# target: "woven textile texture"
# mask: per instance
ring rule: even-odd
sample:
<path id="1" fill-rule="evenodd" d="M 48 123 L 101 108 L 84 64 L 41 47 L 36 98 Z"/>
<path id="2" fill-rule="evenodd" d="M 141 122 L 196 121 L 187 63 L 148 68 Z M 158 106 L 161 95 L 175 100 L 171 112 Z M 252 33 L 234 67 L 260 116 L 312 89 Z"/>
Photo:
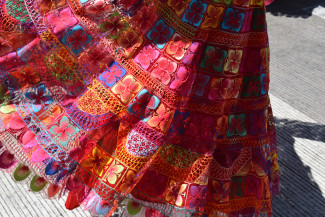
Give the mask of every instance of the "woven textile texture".
<path id="1" fill-rule="evenodd" d="M 0 169 L 11 174 L 15 181 L 28 185 L 31 191 L 43 194 L 45 198 L 57 198 L 67 193 L 66 208 L 71 209 L 81 206 L 95 216 L 176 216 L 235 217 L 272 216 L 272 198 L 279 194 L 279 173 L 275 127 L 268 93 L 269 87 L 269 48 L 264 6 L 271 1 L 259 0 L 0 0 Z"/>

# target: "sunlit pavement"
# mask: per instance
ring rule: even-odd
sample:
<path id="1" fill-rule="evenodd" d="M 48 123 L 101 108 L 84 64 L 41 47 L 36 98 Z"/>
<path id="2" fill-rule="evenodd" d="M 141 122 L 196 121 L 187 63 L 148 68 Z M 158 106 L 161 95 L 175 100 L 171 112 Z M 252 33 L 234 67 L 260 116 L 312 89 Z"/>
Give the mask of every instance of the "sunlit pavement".
<path id="1" fill-rule="evenodd" d="M 271 103 L 277 123 L 281 192 L 281 196 L 276 198 L 273 204 L 274 216 L 295 216 L 299 217 L 312 216 L 325 216 L 325 110 L 325 5 L 325 1 L 306 0 L 306 1 L 275 0 L 274 4 L 269 7 L 267 16 L 269 32 L 271 56 L 271 82 L 270 87 Z"/>

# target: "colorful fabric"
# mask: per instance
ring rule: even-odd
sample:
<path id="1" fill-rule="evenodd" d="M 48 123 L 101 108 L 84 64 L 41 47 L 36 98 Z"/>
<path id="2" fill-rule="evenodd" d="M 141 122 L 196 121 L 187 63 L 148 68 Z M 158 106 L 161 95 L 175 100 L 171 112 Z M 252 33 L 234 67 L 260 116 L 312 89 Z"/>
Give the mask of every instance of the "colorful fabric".
<path id="1" fill-rule="evenodd" d="M 275 128 L 269 96 L 269 52 L 264 0 L 38 0 L 1 0 L 0 5 L 0 76 L 1 80 L 0 93 L 0 169 L 9 171 L 17 182 L 28 182 L 32 192 L 42 192 L 50 198 L 59 197 L 64 192 L 68 192 L 66 207 L 71 210 L 81 205 L 95 216 L 245 216 L 272 216 L 272 198 L 279 193 L 279 175 Z"/>

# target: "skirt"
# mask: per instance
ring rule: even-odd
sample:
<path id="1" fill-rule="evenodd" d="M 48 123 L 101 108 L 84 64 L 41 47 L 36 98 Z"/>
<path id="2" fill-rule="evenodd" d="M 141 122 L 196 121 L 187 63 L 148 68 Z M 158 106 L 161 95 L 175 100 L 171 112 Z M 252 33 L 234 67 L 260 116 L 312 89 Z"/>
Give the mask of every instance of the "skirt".
<path id="1" fill-rule="evenodd" d="M 73 209 L 81 206 L 95 216 L 202 216 L 207 217 L 272 216 L 272 199 L 279 194 L 279 173 L 275 127 L 269 95 L 269 48 L 265 13 L 266 0 L 0 0 L 0 80 L 0 169 L 10 173 L 14 181 L 27 184 L 32 192 L 41 193 L 46 198 L 57 198 L 66 195 L 66 209 Z"/>

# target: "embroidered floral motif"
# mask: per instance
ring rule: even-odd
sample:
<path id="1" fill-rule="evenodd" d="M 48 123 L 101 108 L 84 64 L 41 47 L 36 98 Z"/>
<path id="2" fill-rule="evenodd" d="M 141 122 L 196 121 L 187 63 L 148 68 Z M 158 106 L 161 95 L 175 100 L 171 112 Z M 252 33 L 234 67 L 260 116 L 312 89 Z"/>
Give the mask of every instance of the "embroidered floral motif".
<path id="1" fill-rule="evenodd" d="M 210 100 L 226 99 L 237 98 L 238 98 L 240 90 L 241 80 L 241 78 L 234 79 L 222 78 L 214 78 L 211 80 L 211 84 L 209 94 L 208 96 Z"/>
<path id="2" fill-rule="evenodd" d="M 245 76 L 243 82 L 244 83 L 242 88 L 242 96 L 245 97 L 256 97 L 260 95 L 261 89 L 261 76 Z"/>
<path id="3" fill-rule="evenodd" d="M 102 69 L 103 68 L 109 66 L 113 60 L 113 58 L 109 55 L 107 54 L 107 50 L 104 48 L 100 46 L 93 46 L 79 58 L 80 60 L 87 69 L 91 72 L 95 74 L 101 71 Z"/>
<path id="4" fill-rule="evenodd" d="M 164 57 L 161 57 L 156 63 L 154 66 L 152 72 L 151 70 L 151 75 L 159 80 L 164 84 L 167 85 L 170 83 L 171 79 L 174 75 L 175 72 L 177 68 L 177 63 L 174 62 Z"/>
<path id="5" fill-rule="evenodd" d="M 184 38 L 177 34 L 174 34 L 173 38 L 172 38 L 171 42 L 169 42 L 166 48 L 166 52 L 173 57 L 178 60 L 181 60 L 184 56 L 187 51 L 187 49 L 190 45 L 190 41 L 188 39 Z"/>
<path id="6" fill-rule="evenodd" d="M 144 89 L 140 91 L 137 96 L 128 107 L 128 111 L 136 116 L 145 122 L 148 121 L 153 110 L 157 108 L 159 104 L 159 99 L 154 95 L 149 93 L 148 90 Z"/>
<path id="7" fill-rule="evenodd" d="M 207 7 L 207 4 L 206 4 L 199 0 L 192 0 L 192 1 L 186 10 L 182 19 L 182 20 L 191 24 L 196 27 L 197 27 L 200 25 Z"/>
<path id="8" fill-rule="evenodd" d="M 243 136 L 247 135 L 246 134 L 246 127 L 245 118 L 245 114 L 240 114 L 238 115 L 230 115 L 229 118 L 229 122 L 228 120 L 229 125 L 227 135 L 229 137 L 236 135 Z"/>
<path id="9" fill-rule="evenodd" d="M 266 120 L 264 111 L 260 111 L 260 112 L 251 113 L 248 115 L 249 125 L 249 133 L 252 135 L 257 135 L 263 133 L 265 133 L 266 129 Z"/>
<path id="10" fill-rule="evenodd" d="M 229 200 L 229 192 L 230 182 L 220 182 L 216 180 L 213 180 L 212 183 L 212 188 L 211 197 L 213 201 L 220 202 L 228 202 Z"/>
<path id="11" fill-rule="evenodd" d="M 183 206 L 184 204 L 184 198 L 183 198 L 186 192 L 187 188 L 187 184 L 180 184 L 173 180 L 171 180 L 168 187 L 165 198 L 168 203 L 174 204 L 178 206 Z"/>
<path id="12" fill-rule="evenodd" d="M 146 123 L 150 126 L 158 129 L 165 133 L 166 133 L 171 123 L 173 114 L 173 111 L 172 111 L 163 104 L 160 104 L 160 105 L 157 110 L 153 113 L 153 115 L 149 121 Z"/>
<path id="13" fill-rule="evenodd" d="M 128 170 L 125 176 L 124 180 L 123 180 L 121 185 L 120 188 L 122 192 L 129 192 L 130 188 L 131 190 L 137 182 L 136 175 L 134 171 L 130 170 Z"/>
<path id="14" fill-rule="evenodd" d="M 208 75 L 198 74 L 196 78 L 192 89 L 192 93 L 197 96 L 203 96 L 205 92 L 205 90 L 209 81 L 210 81 L 210 77 Z"/>
<path id="15" fill-rule="evenodd" d="M 225 74 L 234 74 L 238 73 L 240 67 L 242 56 L 242 51 L 240 50 L 230 50 L 227 57 L 224 68 Z"/>
<path id="16" fill-rule="evenodd" d="M 84 167 L 88 168 L 97 175 L 102 177 L 103 171 L 112 161 L 112 158 L 107 155 L 100 149 L 96 147 L 95 146 L 91 153 L 89 153 L 85 159 L 81 164 Z"/>
<path id="17" fill-rule="evenodd" d="M 53 102 L 53 101 L 52 97 L 48 94 L 48 90 L 46 88 L 44 84 L 40 84 L 40 85 L 32 89 L 30 89 L 30 92 L 26 92 L 25 95 L 25 96 L 31 105 L 33 111 L 36 113 L 44 109 Z"/>
<path id="18" fill-rule="evenodd" d="M 52 13 L 46 17 L 48 23 L 52 26 L 53 30 L 54 33 L 56 34 L 66 29 L 70 28 L 74 26 L 78 23 L 78 21 L 74 16 L 69 7 L 62 10 Z"/>
<path id="19" fill-rule="evenodd" d="M 39 4 L 39 8 L 40 12 L 44 14 L 56 8 L 62 7 L 66 3 L 65 0 L 41 0 Z"/>
<path id="20" fill-rule="evenodd" d="M 224 61 L 227 55 L 227 53 L 226 51 L 222 49 L 217 47 L 207 46 L 205 50 L 205 54 L 203 59 L 201 62 L 200 67 L 206 70 L 211 71 L 211 69 L 213 70 L 212 72 L 219 74 L 223 71 L 223 69 Z"/>
<path id="21" fill-rule="evenodd" d="M 117 161 L 114 161 L 110 166 L 105 173 L 104 177 L 102 178 L 107 181 L 111 184 L 116 184 L 117 180 L 120 175 L 120 174 L 124 169 L 125 168 L 121 165 L 117 164 Z"/>
<path id="22" fill-rule="evenodd" d="M 168 0 L 167 4 L 174 10 L 177 15 L 181 15 L 183 13 L 187 6 L 190 1 L 191 3 L 191 0 Z"/>
<path id="23" fill-rule="evenodd" d="M 188 205 L 189 208 L 192 209 L 201 210 L 203 211 L 205 205 L 207 192 L 207 186 L 201 186 L 191 185 L 189 188 L 189 197 L 188 201 L 190 201 Z"/>
<path id="24" fill-rule="evenodd" d="M 100 29 L 104 32 L 107 32 L 109 36 L 113 39 L 114 39 L 118 38 L 120 34 L 128 28 L 128 24 L 123 19 L 120 15 L 120 14 L 116 12 L 110 16 L 107 20 L 100 25 Z"/>
<path id="25" fill-rule="evenodd" d="M 92 37 L 86 33 L 84 29 L 79 25 L 78 25 L 74 27 L 70 30 L 70 31 L 66 33 L 62 40 L 63 44 L 67 45 L 75 54 L 78 54 L 84 49 L 87 44 L 89 44 L 92 39 Z"/>
<path id="26" fill-rule="evenodd" d="M 170 39 L 174 32 L 174 29 L 170 28 L 163 20 L 158 20 L 158 21 L 152 29 L 148 32 L 147 37 L 154 43 L 155 43 L 158 48 L 161 49 L 165 46 L 168 40 Z"/>
<path id="27" fill-rule="evenodd" d="M 237 32 L 239 32 L 241 29 L 243 25 L 244 21 L 244 17 L 245 17 L 244 13 L 240 12 L 240 11 L 229 7 L 226 11 L 225 16 L 222 23 L 222 28 L 226 30 Z"/>
<path id="28" fill-rule="evenodd" d="M 118 95 L 118 96 L 124 104 L 127 104 L 133 97 L 133 96 L 141 90 L 142 86 L 139 82 L 135 81 L 133 77 L 131 75 L 127 75 L 123 80 L 118 83 L 112 88 L 112 92 Z"/>
<path id="29" fill-rule="evenodd" d="M 115 6 L 108 0 L 95 0 L 91 2 L 89 3 L 91 4 L 86 5 L 85 8 L 86 13 L 99 18 L 103 18 L 111 14 L 115 11 Z"/>
<path id="30" fill-rule="evenodd" d="M 219 24 L 219 23 L 224 11 L 224 7 L 216 7 L 212 5 L 208 5 L 206 16 L 203 22 L 201 27 L 204 28 L 217 28 Z"/>
<path id="31" fill-rule="evenodd" d="M 147 45 L 143 47 L 143 48 L 135 58 L 134 60 L 144 69 L 147 70 L 152 63 L 157 59 L 159 55 L 159 51 L 154 48 L 150 45 Z"/>
<path id="32" fill-rule="evenodd" d="M 138 35 L 135 31 L 131 30 L 127 30 L 126 32 L 119 37 L 117 41 L 118 45 L 119 45 L 124 48 L 124 51 L 127 57 L 130 57 L 135 50 L 139 47 L 140 47 L 143 42 L 143 41 L 142 37 Z"/>
<path id="33" fill-rule="evenodd" d="M 102 81 L 107 87 L 111 87 L 126 74 L 126 70 L 119 65 L 118 63 L 114 62 L 109 68 L 109 69 L 105 71 L 98 77 L 100 81 Z"/>
<path id="34" fill-rule="evenodd" d="M 26 88 L 24 87 L 35 85 L 41 81 L 41 77 L 40 76 L 30 65 L 26 66 L 22 69 L 13 71 L 11 73 L 17 80 L 20 85 L 21 88 Z"/>
<path id="35" fill-rule="evenodd" d="M 75 127 L 71 124 L 69 119 L 65 116 L 63 116 L 61 120 L 56 124 L 55 124 L 51 127 L 50 127 L 49 131 L 54 137 L 58 138 L 58 140 L 62 146 L 66 146 L 68 145 L 70 140 L 74 138 L 74 134 L 75 136 L 79 131 L 79 129 Z"/>
<path id="36" fill-rule="evenodd" d="M 147 32 L 149 29 L 157 19 L 158 18 L 157 14 L 155 14 L 152 8 L 145 5 L 140 8 L 140 9 L 136 11 L 136 15 L 132 16 L 131 21 L 132 22 L 133 22 L 135 26 L 144 32 Z"/>
<path id="37" fill-rule="evenodd" d="M 188 95 L 190 91 L 190 87 L 191 87 L 195 78 L 195 74 L 193 72 L 190 68 L 184 66 L 180 66 L 177 71 L 173 80 L 170 85 L 170 88 L 180 94 L 186 96 Z"/>

